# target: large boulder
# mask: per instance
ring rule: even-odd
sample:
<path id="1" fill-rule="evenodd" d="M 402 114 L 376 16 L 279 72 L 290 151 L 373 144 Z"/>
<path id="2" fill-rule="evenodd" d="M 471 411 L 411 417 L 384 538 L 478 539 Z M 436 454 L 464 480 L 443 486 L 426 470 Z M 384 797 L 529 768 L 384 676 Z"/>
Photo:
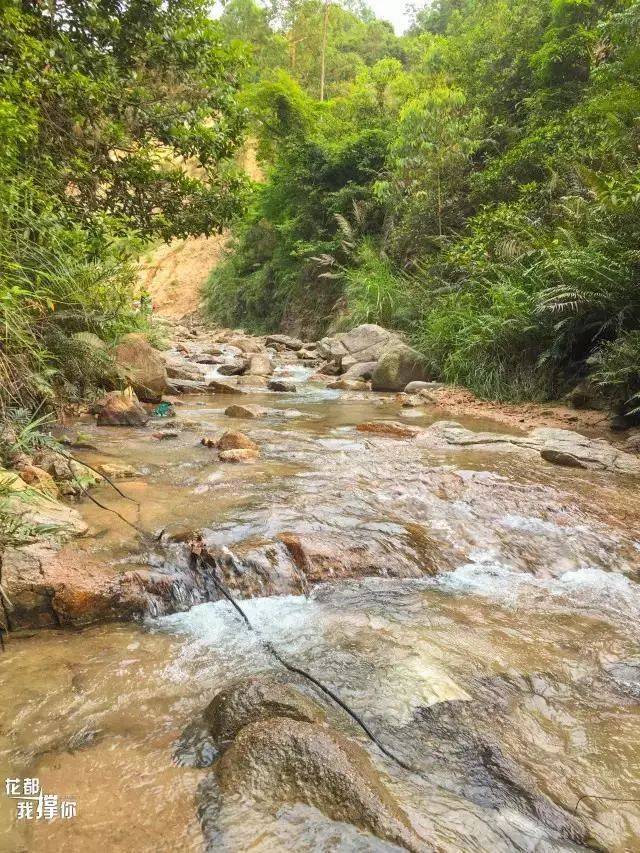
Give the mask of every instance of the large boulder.
<path id="1" fill-rule="evenodd" d="M 204 717 L 210 731 L 217 743 L 233 740 L 243 726 L 274 717 L 280 717 L 309 722 L 324 722 L 326 715 L 319 705 L 290 684 L 264 678 L 251 678 L 238 681 L 230 685 L 216 695 L 204 712 Z"/>
<path id="2" fill-rule="evenodd" d="M 140 403 L 135 394 L 125 392 L 113 391 L 107 395 L 99 412 L 97 422 L 99 426 L 124 426 L 141 427 L 146 425 L 149 419 L 148 413 Z"/>
<path id="3" fill-rule="evenodd" d="M 343 370 L 347 370 L 357 364 L 377 361 L 388 348 L 401 342 L 400 337 L 395 333 L 374 324 L 363 324 L 347 332 L 324 338 L 316 344 L 318 352 L 323 358 L 340 364 Z"/>
<path id="4" fill-rule="evenodd" d="M 421 381 L 426 381 L 430 379 L 429 367 L 424 356 L 414 349 L 403 344 L 399 344 L 388 349 L 383 353 L 372 375 L 372 389 L 378 391 L 402 391 L 410 382 Z"/>
<path id="5" fill-rule="evenodd" d="M 125 371 L 139 399 L 146 402 L 159 402 L 168 390 L 167 374 L 164 359 L 160 352 L 153 348 L 142 334 L 132 333 L 123 337 L 115 349 L 115 360 Z"/>
<path id="6" fill-rule="evenodd" d="M 407 815 L 385 785 L 363 747 L 324 725 L 279 716 L 253 722 L 241 728 L 235 740 L 213 767 L 221 802 L 243 802 L 250 808 L 264 808 L 275 813 L 285 803 L 300 803 L 312 806 L 334 821 L 347 822 L 366 832 L 411 851 L 425 851 L 431 848 L 415 833 Z"/>

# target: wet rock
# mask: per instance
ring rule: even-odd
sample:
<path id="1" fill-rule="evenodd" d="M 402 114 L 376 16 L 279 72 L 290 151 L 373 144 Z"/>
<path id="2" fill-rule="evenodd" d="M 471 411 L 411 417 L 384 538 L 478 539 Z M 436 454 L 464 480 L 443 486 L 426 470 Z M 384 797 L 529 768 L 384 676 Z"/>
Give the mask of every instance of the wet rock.
<path id="1" fill-rule="evenodd" d="M 225 415 L 234 418 L 242 418 L 255 419 L 263 417 L 267 414 L 267 410 L 261 407 L 253 405 L 245 405 L 235 404 L 228 407 L 225 411 Z"/>
<path id="2" fill-rule="evenodd" d="M 295 383 L 282 380 L 277 380 L 273 379 L 269 381 L 267 386 L 271 391 L 282 392 L 286 392 L 293 393 L 297 391 L 297 387 Z"/>
<path id="3" fill-rule="evenodd" d="M 369 387 L 365 381 L 354 380 L 343 378 L 338 379 L 338 380 L 328 383 L 327 387 L 334 390 L 353 391 L 365 391 L 369 389 Z"/>
<path id="4" fill-rule="evenodd" d="M 513 452 L 532 458 L 544 454 L 545 459 L 561 459 L 563 454 L 572 467 L 582 467 L 595 470 L 640 475 L 640 460 L 635 456 L 620 450 L 603 439 L 591 439 L 573 431 L 546 427 L 534 429 L 525 436 L 483 432 L 474 432 L 455 422 L 440 421 L 422 431 L 419 440 L 421 444 L 433 447 L 449 447 L 453 446 L 485 450 Z M 575 461 L 568 459 L 572 456 Z"/>
<path id="5" fill-rule="evenodd" d="M 208 384 L 208 388 L 216 393 L 242 393 L 242 391 L 232 382 L 213 379 Z"/>
<path id="6" fill-rule="evenodd" d="M 124 392 L 115 391 L 108 393 L 98 415 L 97 422 L 98 426 L 122 426 L 141 427 L 146 425 L 149 419 L 148 413 L 140 403 L 135 395 Z"/>
<path id="7" fill-rule="evenodd" d="M 298 802 L 315 807 L 331 819 L 350 823 L 367 832 L 411 851 L 430 849 L 414 831 L 406 814 L 384 784 L 364 749 L 326 726 L 291 719 L 274 718 L 253 723 L 241 729 L 232 745 L 214 765 L 214 771 L 222 797 L 251 799 L 275 811 L 285 803 Z"/>
<path id="8" fill-rule="evenodd" d="M 324 710 L 314 701 L 290 684 L 266 678 L 249 678 L 237 682 L 228 686 L 217 694 L 205 710 L 204 717 L 210 732 L 218 744 L 234 739 L 240 730 L 247 725 L 275 717 L 285 718 L 312 723 L 323 723 L 326 717 Z"/>
<path id="9" fill-rule="evenodd" d="M 372 375 L 372 389 L 379 391 L 401 391 L 412 381 L 425 381 L 429 379 L 429 368 L 425 358 L 421 353 L 403 344 L 388 348 L 382 355 Z"/>
<path id="10" fill-rule="evenodd" d="M 115 349 L 115 361 L 124 368 L 139 399 L 145 402 L 159 402 L 164 394 L 168 391 L 167 376 L 164 360 L 160 352 L 154 349 L 142 334 L 133 333 L 123 337 Z"/>
<path id="11" fill-rule="evenodd" d="M 490 809 L 510 808 L 528 815 L 565 839 L 579 843 L 585 843 L 587 833 L 581 822 L 566 810 L 556 804 L 541 791 L 534 776 L 511 757 L 493 733 L 508 724 L 504 704 L 497 684 L 498 701 L 446 700 L 419 709 L 416 714 L 416 721 L 403 729 L 403 740 L 409 740 L 426 756 L 429 770 L 438 774 L 445 773 L 448 780 L 447 787 L 474 803 Z M 507 702 L 512 704 L 518 701 L 517 693 L 510 691 L 511 695 Z"/>
<path id="12" fill-rule="evenodd" d="M 266 341 L 267 346 L 282 346 L 288 349 L 296 351 L 301 350 L 304 345 L 302 341 L 296 338 L 286 335 L 280 334 L 268 335 Z"/>
<path id="13" fill-rule="evenodd" d="M 244 433 L 237 431 L 227 431 L 216 441 L 216 446 L 220 451 L 243 449 L 258 450 L 259 446 L 250 438 Z"/>
<path id="14" fill-rule="evenodd" d="M 219 456 L 220 461 L 230 463 L 238 463 L 249 464 L 257 461 L 260 457 L 260 451 L 255 449 L 242 448 L 240 449 L 232 449 L 220 451 Z"/>
<path id="15" fill-rule="evenodd" d="M 419 434 L 421 429 L 397 422 L 377 421 L 375 422 L 365 422 L 356 426 L 357 431 L 391 436 L 398 438 L 407 438 L 414 437 Z"/>
<path id="16" fill-rule="evenodd" d="M 245 374 L 249 376 L 270 376 L 273 372 L 273 366 L 270 358 L 266 353 L 251 355 L 248 365 L 246 369 Z"/>
<path id="17" fill-rule="evenodd" d="M 420 577 L 425 573 L 432 573 L 435 567 L 444 567 L 445 561 L 440 548 L 431 542 L 431 554 L 427 555 L 427 550 L 415 531 L 406 529 L 406 536 L 395 539 L 393 559 L 387 549 L 388 531 L 372 531 L 365 543 L 349 533 L 327 532 L 319 531 L 299 534 L 291 531 L 283 531 L 277 537 L 286 547 L 304 583 L 320 583 L 341 579 L 374 576 Z"/>

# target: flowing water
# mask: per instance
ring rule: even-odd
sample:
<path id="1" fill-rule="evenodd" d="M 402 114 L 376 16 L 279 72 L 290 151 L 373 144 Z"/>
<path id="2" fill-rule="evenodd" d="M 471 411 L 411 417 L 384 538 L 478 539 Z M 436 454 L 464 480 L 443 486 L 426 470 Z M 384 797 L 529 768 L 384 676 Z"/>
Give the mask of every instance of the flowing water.
<path id="1" fill-rule="evenodd" d="M 247 813 L 235 802 L 219 815 L 216 838 L 205 841 L 198 817 L 209 754 L 192 734 L 203 708 L 229 679 L 282 670 L 260 643 L 260 636 L 337 691 L 395 753 L 424 772 L 413 775 L 384 757 L 339 710 L 332 711 L 332 723 L 363 744 L 414 822 L 448 851 L 640 850 L 640 803 L 589 798 L 574 806 L 583 794 L 640 800 L 640 593 L 640 502 L 635 481 L 607 474 L 560 468 L 515 455 L 468 450 L 433 451 L 415 442 L 359 434 L 353 427 L 362 421 L 388 419 L 425 426 L 443 417 L 436 409 L 402 410 L 391 398 L 326 391 L 298 372 L 299 394 L 246 393 L 242 399 L 271 408 L 260 422 L 231 422 L 222 413 L 233 397 L 185 397 L 177 419 L 188 426 L 172 441 L 154 441 L 147 431 L 85 427 L 98 449 L 85 452 L 87 461 L 130 462 L 140 475 L 122 485 L 140 509 L 100 486 L 93 494 L 149 531 L 202 529 L 207 542 L 245 560 L 248 554 L 279 566 L 278 535 L 289 530 L 307 538 L 324 566 L 334 567 L 308 595 L 275 594 L 243 602 L 259 634 L 250 634 L 226 601 L 205 603 L 138 624 L 112 624 L 70 633 L 48 631 L 11 642 L 1 658 L 0 761 L 3 777 L 39 777 L 45 791 L 76 798 L 78 813 L 72 821 L 15 821 L 15 803 L 0 797 L 0 849 L 10 851 L 188 851 L 213 850 L 380 851 L 398 849 L 300 804 L 285 803 L 271 819 Z M 74 545 L 89 563 L 116 573 L 152 564 L 160 571 L 171 556 L 148 547 L 120 520 L 87 502 L 81 506 L 92 533 Z M 245 429 L 262 447 L 262 459 L 253 466 L 224 466 L 198 439 L 229 426 Z M 587 832 L 581 841 L 566 828 L 576 824 Z M 466 427 L 497 430 L 496 425 L 474 421 Z M 341 560 L 351 569 L 341 578 Z"/>

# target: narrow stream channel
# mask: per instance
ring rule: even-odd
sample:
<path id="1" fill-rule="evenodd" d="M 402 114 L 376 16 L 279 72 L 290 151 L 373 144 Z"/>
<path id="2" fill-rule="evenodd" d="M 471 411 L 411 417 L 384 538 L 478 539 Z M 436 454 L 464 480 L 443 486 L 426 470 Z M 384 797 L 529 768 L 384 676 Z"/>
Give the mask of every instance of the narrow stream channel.
<path id="1" fill-rule="evenodd" d="M 183 396 L 176 420 L 185 427 L 173 441 L 153 441 L 148 431 L 84 426 L 98 450 L 84 452 L 85 461 L 130 463 L 139 473 L 121 487 L 139 503 L 139 509 L 101 485 L 93 494 L 147 530 L 177 535 L 202 530 L 207 543 L 243 561 L 279 563 L 278 535 L 291 530 L 311 541 L 328 566 L 338 557 L 350 570 L 325 577 L 305 597 L 274 588 L 243 603 L 262 637 L 339 693 L 400 757 L 425 771 L 419 778 L 381 755 L 337 709 L 331 719 L 345 734 L 361 742 L 418 829 L 428 826 L 440 849 L 450 851 L 640 850 L 640 803 L 588 799 L 573 813 L 580 796 L 591 793 L 628 800 L 640 799 L 640 494 L 632 478 L 559 467 L 511 455 L 463 448 L 437 452 L 416 443 L 355 432 L 357 423 L 385 419 L 426 426 L 444 417 L 437 409 L 402 410 L 391 396 L 335 392 L 307 381 L 309 371 L 296 371 L 298 393 L 245 392 L 241 401 L 268 407 L 268 416 L 256 421 L 231 421 L 223 412 L 234 396 Z M 0 849 L 10 851 L 314 851 L 399 849 L 303 805 L 284 805 L 269 822 L 229 803 L 204 837 L 199 817 L 207 755 L 190 733 L 211 697 L 232 678 L 282 671 L 224 600 L 195 605 L 186 600 L 182 612 L 147 619 L 144 624 L 109 624 L 72 633 L 46 631 L 10 643 L 0 659 L 0 765 L 4 777 L 40 777 L 47 790 L 76 798 L 79 812 L 71 825 L 62 821 L 15 822 L 7 798 L 0 799 Z M 92 531 L 72 546 L 89 565 L 106 565 L 113 574 L 153 566 L 161 572 L 173 551 L 151 548 L 118 519 L 86 501 L 80 508 Z M 198 439 L 231 427 L 245 431 L 261 446 L 262 458 L 252 466 L 223 465 Z M 474 430 L 498 430 L 496 423 L 465 421 Z"/>

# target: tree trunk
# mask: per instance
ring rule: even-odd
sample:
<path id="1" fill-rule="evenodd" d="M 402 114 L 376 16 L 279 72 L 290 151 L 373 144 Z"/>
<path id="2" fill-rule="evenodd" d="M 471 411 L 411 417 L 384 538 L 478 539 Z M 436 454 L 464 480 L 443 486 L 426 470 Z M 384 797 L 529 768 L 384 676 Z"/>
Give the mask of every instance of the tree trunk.
<path id="1" fill-rule="evenodd" d="M 329 0 L 325 0 L 324 6 L 323 27 L 322 33 L 321 56 L 320 94 L 320 100 L 324 102 L 325 78 L 325 67 L 326 51 L 328 26 L 329 6 Z"/>

